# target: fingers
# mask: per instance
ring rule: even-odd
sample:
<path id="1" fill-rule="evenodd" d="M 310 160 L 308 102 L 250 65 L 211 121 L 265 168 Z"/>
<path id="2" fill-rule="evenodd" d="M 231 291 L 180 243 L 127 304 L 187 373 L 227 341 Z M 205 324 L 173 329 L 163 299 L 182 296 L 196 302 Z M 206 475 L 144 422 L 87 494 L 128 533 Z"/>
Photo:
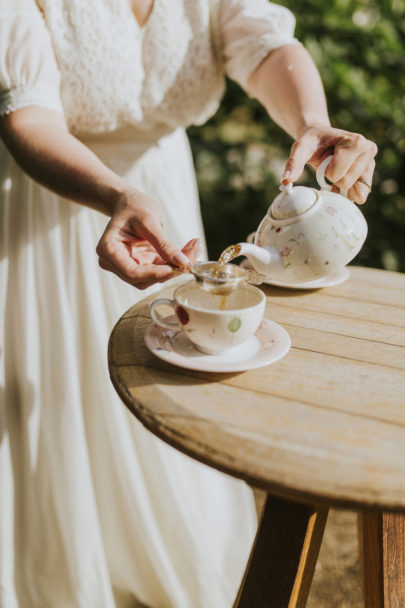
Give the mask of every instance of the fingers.
<path id="1" fill-rule="evenodd" d="M 124 281 L 137 288 L 142 290 L 154 284 L 163 282 L 173 277 L 174 275 L 173 268 L 170 266 L 162 266 L 150 265 L 138 266 L 132 273 L 122 272 L 117 264 L 107 262 L 106 260 L 100 258 L 99 261 L 100 267 L 115 274 Z"/>
<path id="2" fill-rule="evenodd" d="M 351 200 L 359 204 L 363 204 L 366 200 L 371 191 L 375 162 L 373 161 L 366 168 L 363 172 L 357 179 L 352 188 L 349 190 L 348 195 Z"/>
<path id="3" fill-rule="evenodd" d="M 348 154 L 338 149 L 336 149 L 329 166 L 325 174 L 328 179 L 334 183 L 339 189 L 348 191 L 351 188 L 366 169 L 371 159 L 364 153 L 356 157 L 352 154 Z"/>
<path id="4" fill-rule="evenodd" d="M 176 274 L 172 265 L 165 260 L 147 240 L 134 237 L 130 239 L 124 231 L 108 225 L 96 249 L 99 259 L 99 267 L 114 273 L 123 280 L 139 289 L 144 289 L 153 284 L 165 281 L 171 278 Z M 200 247 L 200 239 L 192 239 L 183 247 L 182 254 L 188 265 L 197 257 Z"/>
<path id="5" fill-rule="evenodd" d="M 283 184 L 292 183 L 298 179 L 302 173 L 306 163 L 310 163 L 315 169 L 326 155 L 332 154 L 332 159 L 326 172 L 326 176 L 333 184 L 333 191 L 347 191 L 350 199 L 358 203 L 364 203 L 369 193 L 375 166 L 374 158 L 378 150 L 376 145 L 361 135 L 326 126 L 315 126 L 307 129 L 303 135 L 294 142 L 282 179 Z"/>
<path id="6" fill-rule="evenodd" d="M 144 255 L 140 252 L 136 260 L 131 257 L 130 252 L 125 244 L 108 240 L 108 234 L 106 239 L 101 240 L 96 250 L 99 256 L 99 266 L 105 270 L 112 272 L 128 283 L 140 289 L 142 289 L 151 284 L 169 279 L 173 273 L 173 267 L 167 264 L 158 264 L 150 263 L 150 251 Z"/>
<path id="7" fill-rule="evenodd" d="M 168 240 L 158 219 L 153 216 L 149 216 L 139 228 L 139 235 L 147 239 L 152 245 L 163 259 L 170 264 L 176 267 L 180 267 L 187 266 L 190 261 L 186 255 Z"/>
<path id="8" fill-rule="evenodd" d="M 308 134 L 296 140 L 292 146 L 290 156 L 287 162 L 284 173 L 282 177 L 282 182 L 285 184 L 291 183 L 297 180 L 301 175 L 307 162 L 311 159 L 315 152 L 319 143 L 318 138 L 313 136 L 312 134 Z"/>
<path id="9" fill-rule="evenodd" d="M 146 241 L 135 242 L 131 245 L 127 247 L 133 260 L 139 265 L 144 264 L 165 264 L 165 262 L 152 246 Z"/>
<path id="10" fill-rule="evenodd" d="M 139 243 L 133 244 L 131 250 L 132 257 L 139 263 L 148 263 L 160 265 L 168 264 L 157 252 L 151 244 L 144 240 L 140 240 Z M 196 260 L 201 251 L 201 242 L 199 238 L 193 238 L 181 250 L 188 259 L 187 266 L 192 262 Z M 180 270 L 185 267 L 183 265 Z"/>
<path id="11" fill-rule="evenodd" d="M 175 268 L 181 269 L 186 267 L 198 256 L 200 244 L 199 239 L 191 239 L 181 250 L 172 243 L 165 235 L 157 205 L 149 196 L 137 191 L 131 191 L 120 203 L 110 220 L 97 246 L 96 251 L 99 257 L 99 263 L 102 268 L 112 272 L 125 281 L 141 289 L 158 282 L 166 281 L 175 274 Z"/>
<path id="12" fill-rule="evenodd" d="M 193 261 L 197 260 L 199 255 L 200 255 L 202 247 L 201 245 L 201 241 L 199 238 L 195 238 L 191 240 L 182 248 L 182 252 L 186 255 L 189 260 L 189 261 Z"/>
<path id="13" fill-rule="evenodd" d="M 365 185 L 371 185 L 375 164 L 374 157 L 377 152 L 377 148 L 374 143 L 369 141 L 362 136 L 357 134 L 350 134 L 343 138 L 336 144 L 331 162 L 326 172 L 326 177 L 340 190 L 347 191 L 350 199 L 358 203 L 364 203 L 371 189 Z M 365 183 L 361 183 L 361 178 Z"/>

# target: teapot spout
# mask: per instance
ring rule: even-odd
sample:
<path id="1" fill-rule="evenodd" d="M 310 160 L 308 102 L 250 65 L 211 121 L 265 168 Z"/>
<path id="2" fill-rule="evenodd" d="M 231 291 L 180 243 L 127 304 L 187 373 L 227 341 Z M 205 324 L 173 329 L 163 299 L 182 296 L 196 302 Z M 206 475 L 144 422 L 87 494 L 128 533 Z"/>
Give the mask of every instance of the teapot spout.
<path id="1" fill-rule="evenodd" d="M 240 248 L 238 255 L 242 255 L 246 256 L 256 271 L 262 275 L 267 277 L 278 273 L 283 267 L 282 258 L 277 248 L 273 246 L 264 247 L 255 245 L 248 243 L 239 243 L 238 246 Z"/>

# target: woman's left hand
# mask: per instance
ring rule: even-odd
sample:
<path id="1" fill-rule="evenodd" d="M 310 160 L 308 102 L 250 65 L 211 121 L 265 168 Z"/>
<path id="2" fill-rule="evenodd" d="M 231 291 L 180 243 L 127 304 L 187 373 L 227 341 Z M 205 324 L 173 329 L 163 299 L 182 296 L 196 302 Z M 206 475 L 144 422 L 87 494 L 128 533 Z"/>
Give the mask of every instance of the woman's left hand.
<path id="1" fill-rule="evenodd" d="M 329 155 L 333 156 L 325 174 L 334 186 L 333 191 L 338 192 L 342 190 L 348 192 L 348 198 L 357 203 L 361 204 L 365 202 L 371 190 L 375 163 L 374 159 L 378 150 L 375 143 L 368 140 L 362 135 L 327 126 L 314 126 L 306 128 L 296 140 L 291 149 L 291 153 L 282 178 L 284 184 L 296 181 L 302 173 L 307 163 L 316 169 L 322 160 Z"/>

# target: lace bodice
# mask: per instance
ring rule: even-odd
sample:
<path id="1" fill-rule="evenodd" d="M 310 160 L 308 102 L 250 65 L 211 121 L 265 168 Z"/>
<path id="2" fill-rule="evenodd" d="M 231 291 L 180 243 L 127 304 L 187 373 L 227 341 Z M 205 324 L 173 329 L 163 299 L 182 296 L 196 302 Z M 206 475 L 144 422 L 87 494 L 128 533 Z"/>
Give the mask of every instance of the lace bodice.
<path id="1" fill-rule="evenodd" d="M 129 126 L 144 130 L 200 124 L 215 112 L 224 89 L 224 77 L 226 73 L 245 87 L 249 75 L 272 49 L 293 42 L 294 19 L 289 10 L 263 0 L 156 0 L 147 24 L 140 28 L 126 0 L 14 0 L 10 9 L 10 0 L 0 0 L 0 115 L 34 103 L 65 113 L 70 129 L 77 134 L 105 133 Z"/>

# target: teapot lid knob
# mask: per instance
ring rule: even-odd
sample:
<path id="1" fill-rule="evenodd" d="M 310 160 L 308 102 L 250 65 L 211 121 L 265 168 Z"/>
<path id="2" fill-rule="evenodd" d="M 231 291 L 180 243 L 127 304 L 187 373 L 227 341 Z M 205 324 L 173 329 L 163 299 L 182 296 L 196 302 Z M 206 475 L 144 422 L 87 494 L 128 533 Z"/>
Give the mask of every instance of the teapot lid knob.
<path id="1" fill-rule="evenodd" d="M 315 190 L 307 187 L 301 186 L 292 187 L 292 184 L 280 186 L 281 193 L 275 198 L 270 208 L 269 212 L 272 218 L 279 220 L 283 220 L 293 218 L 302 214 L 308 210 L 314 205 L 318 198 L 318 196 Z"/>

